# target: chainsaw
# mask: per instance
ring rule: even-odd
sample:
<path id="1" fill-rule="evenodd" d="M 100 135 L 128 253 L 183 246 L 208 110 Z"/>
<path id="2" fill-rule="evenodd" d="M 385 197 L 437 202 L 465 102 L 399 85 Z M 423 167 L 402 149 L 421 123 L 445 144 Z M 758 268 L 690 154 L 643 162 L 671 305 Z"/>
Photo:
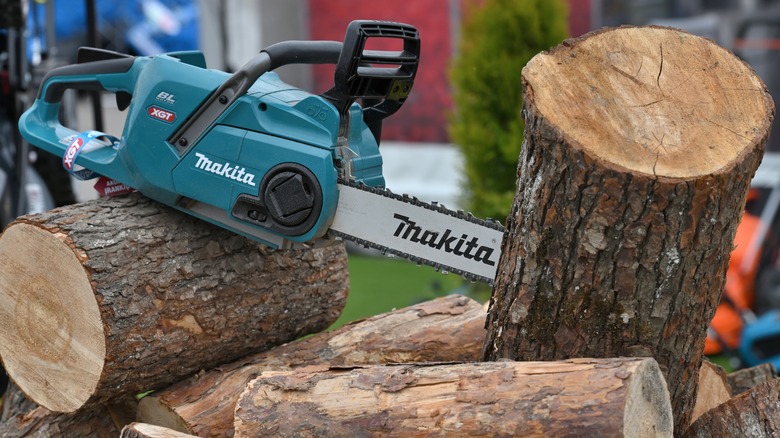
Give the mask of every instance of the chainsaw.
<path id="1" fill-rule="evenodd" d="M 77 63 L 52 70 L 44 79 L 34 103 L 19 120 L 20 132 L 32 145 L 62 157 L 63 166 L 77 178 L 87 179 L 101 176 L 176 209 L 275 248 L 309 247 L 347 240 L 475 281 L 494 282 L 504 229 L 499 223 L 404 195 L 396 195 L 385 188 L 379 144 L 383 119 L 395 113 L 409 97 L 418 67 L 420 50 L 419 32 L 411 25 L 379 21 L 352 21 L 343 41 L 286 41 L 269 46 L 232 74 L 207 68 L 202 52 L 190 51 L 138 57 L 95 48 L 80 48 Z M 62 125 L 57 116 L 63 93 L 69 89 L 114 92 L 118 109 L 129 111 L 120 139 L 97 131 L 78 132 Z M 335 64 L 334 87 L 318 96 L 284 83 L 273 70 L 287 64 Z M 365 49 L 374 40 L 389 40 L 403 49 L 394 51 Z"/>

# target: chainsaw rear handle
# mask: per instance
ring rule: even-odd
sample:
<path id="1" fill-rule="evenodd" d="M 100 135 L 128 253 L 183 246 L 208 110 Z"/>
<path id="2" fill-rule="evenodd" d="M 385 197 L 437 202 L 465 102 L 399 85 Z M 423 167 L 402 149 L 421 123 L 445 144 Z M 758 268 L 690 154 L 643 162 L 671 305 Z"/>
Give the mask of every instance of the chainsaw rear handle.
<path id="1" fill-rule="evenodd" d="M 126 58 L 112 59 L 65 66 L 51 70 L 43 79 L 41 88 L 39 90 L 38 98 L 50 104 L 56 104 L 61 102 L 64 92 L 68 89 L 90 91 L 103 90 L 116 92 L 116 88 L 108 89 L 101 79 L 103 75 L 115 73 L 128 73 L 135 60 L 134 56 Z M 130 88 L 122 91 L 131 92 Z"/>
<path id="2" fill-rule="evenodd" d="M 44 77 L 36 99 L 33 104 L 19 119 L 19 129 L 25 139 L 40 148 L 55 155 L 63 156 L 68 145 L 63 143 L 63 139 L 78 133 L 75 129 L 62 125 L 59 118 L 60 105 L 65 91 L 69 89 L 90 91 L 103 90 L 116 93 L 117 97 L 124 95 L 128 96 L 132 93 L 137 69 L 133 68 L 138 58 L 129 56 L 113 59 L 107 59 L 60 67 L 52 70 Z M 91 169 L 99 173 L 103 170 L 97 166 Z"/>
<path id="3" fill-rule="evenodd" d="M 420 44 L 418 32 L 413 26 L 390 22 L 357 20 L 350 23 L 343 43 L 332 41 L 286 41 L 269 46 L 240 68 L 217 89 L 196 112 L 168 141 L 182 152 L 190 146 L 239 98 L 265 73 L 288 64 L 336 64 L 334 87 L 322 95 L 329 100 L 344 117 L 352 103 L 359 98 L 368 99 L 363 103 L 371 103 L 364 111 L 364 116 L 367 121 L 381 122 L 383 118 L 393 114 L 403 104 L 411 89 L 419 60 Z M 403 40 L 403 50 L 399 52 L 364 50 L 366 41 L 372 37 L 399 39 Z"/>

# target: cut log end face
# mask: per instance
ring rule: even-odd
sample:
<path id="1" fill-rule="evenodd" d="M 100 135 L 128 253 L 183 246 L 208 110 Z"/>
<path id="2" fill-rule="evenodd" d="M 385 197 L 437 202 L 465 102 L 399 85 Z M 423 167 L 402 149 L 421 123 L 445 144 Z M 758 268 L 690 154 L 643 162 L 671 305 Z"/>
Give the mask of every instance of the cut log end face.
<path id="1" fill-rule="evenodd" d="M 75 252 L 64 242 L 50 232 L 29 224 L 18 224 L 7 229 L 0 243 L 0 271 L 16 273 L 0 277 L 0 290 L 4 291 L 5 299 L 0 302 L 0 352 L 5 366 L 23 392 L 37 394 L 36 402 L 55 412 L 74 412 L 91 396 L 97 385 L 103 368 L 106 351 L 105 338 L 99 310 L 88 275 Z M 46 265 L 45 275 L 40 275 L 43 270 L 32 264 Z"/>
<path id="2" fill-rule="evenodd" d="M 627 383 L 627 394 L 623 422 L 623 436 L 672 436 L 674 423 L 669 395 L 665 379 L 656 361 L 643 361 Z M 644 415 L 637 415 L 637 412 L 651 413 Z"/>
<path id="3" fill-rule="evenodd" d="M 756 145 L 768 134 L 773 112 L 773 103 L 764 85 L 747 65 L 709 40 L 670 28 L 648 27 L 625 28 L 604 31 L 557 47 L 532 59 L 524 70 L 523 77 L 532 92 L 528 93 L 541 114 L 588 152 L 617 166 L 650 175 L 678 178 L 705 175 L 726 170 L 748 145 Z"/>

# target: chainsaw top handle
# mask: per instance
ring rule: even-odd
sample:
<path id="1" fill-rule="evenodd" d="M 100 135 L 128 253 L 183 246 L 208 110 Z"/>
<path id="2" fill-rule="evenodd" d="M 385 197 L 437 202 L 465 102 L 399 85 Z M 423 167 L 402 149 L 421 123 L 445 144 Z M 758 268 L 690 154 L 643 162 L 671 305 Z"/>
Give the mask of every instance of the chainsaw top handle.
<path id="1" fill-rule="evenodd" d="M 409 95 L 419 63 L 420 43 L 418 31 L 412 25 L 393 22 L 357 20 L 350 23 L 343 43 L 332 41 L 286 41 L 269 46 L 240 68 L 222 84 L 168 141 L 182 151 L 190 146 L 240 97 L 265 73 L 285 65 L 294 64 L 336 64 L 333 87 L 322 96 L 332 103 L 345 118 L 351 105 L 358 98 L 364 99 L 364 118 L 379 143 L 381 120 L 397 111 Z M 365 50 L 366 41 L 371 38 L 400 39 L 403 43 L 403 51 Z"/>

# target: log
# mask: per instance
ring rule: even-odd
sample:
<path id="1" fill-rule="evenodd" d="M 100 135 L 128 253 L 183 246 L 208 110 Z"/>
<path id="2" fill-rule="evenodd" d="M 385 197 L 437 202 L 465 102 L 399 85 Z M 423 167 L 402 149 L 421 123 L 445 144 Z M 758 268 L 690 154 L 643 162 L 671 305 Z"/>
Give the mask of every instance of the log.
<path id="1" fill-rule="evenodd" d="M 736 396 L 752 388 L 757 385 L 771 380 L 777 377 L 776 371 L 771 363 L 765 363 L 756 366 L 735 371 L 727 375 L 728 381 L 732 391 L 732 395 Z"/>
<path id="2" fill-rule="evenodd" d="M 43 407 L 39 406 L 29 411 L 18 414 L 0 423 L 0 436 L 4 438 L 66 438 L 79 437 L 102 438 L 116 438 L 121 431 L 112 420 L 111 416 L 105 408 L 99 407 L 92 409 L 83 410 L 74 414 L 55 413 Z"/>
<path id="3" fill-rule="evenodd" d="M 0 424 L 8 420 L 17 415 L 25 413 L 35 409 L 38 405 L 27 398 L 17 385 L 16 385 L 11 381 L 2 397 L 2 414 L 0 414 Z"/>
<path id="4" fill-rule="evenodd" d="M 606 28 L 566 42 L 533 58 L 523 70 L 525 132 L 516 193 L 509 217 L 488 317 L 484 359 L 551 360 L 573 357 L 655 357 L 667 378 L 677 430 L 689 426 L 707 327 L 724 288 L 726 269 L 751 178 L 761 159 L 774 114 L 774 105 L 764 84 L 746 64 L 711 41 L 675 29 L 654 27 Z"/>
<path id="5" fill-rule="evenodd" d="M 47 410 L 39 410 L 34 413 L 30 413 L 39 408 L 37 404 L 26 397 L 16 384 L 9 382 L 8 387 L 2 398 L 2 414 L 0 418 L 0 424 L 15 424 L 12 428 L 13 433 L 0 428 L 0 436 L 5 437 L 4 433 L 26 434 L 28 430 L 38 430 L 42 433 L 51 429 L 60 430 L 65 436 L 83 429 L 72 429 L 80 422 L 86 422 L 89 428 L 97 430 L 106 429 L 106 433 L 112 434 L 135 419 L 138 404 L 135 397 L 129 396 L 114 400 L 110 403 L 84 415 L 59 415 Z M 104 416 L 111 420 L 115 428 L 108 427 L 104 421 Z M 102 418 L 92 418 L 98 416 Z"/>
<path id="6" fill-rule="evenodd" d="M 326 328 L 337 319 L 346 299 L 348 280 L 345 251 L 342 245 L 310 250 L 273 250 L 135 194 L 122 198 L 102 199 L 17 219 L 0 235 L 0 355 L 9 375 L 33 401 L 55 412 L 73 412 L 123 396 L 167 386 L 191 374 Z"/>
<path id="7" fill-rule="evenodd" d="M 721 367 L 707 360 L 703 360 L 699 373 L 697 394 L 696 399 L 691 416 L 691 422 L 695 421 L 704 413 L 714 408 L 727 401 L 731 398 L 731 388 L 728 382 L 725 370 Z"/>
<path id="8" fill-rule="evenodd" d="M 731 399 L 727 402 L 705 413 L 688 428 L 682 436 L 687 437 L 707 438 L 714 437 L 775 437 L 780 436 L 780 379 L 774 379 L 752 388 Z"/>
<path id="9" fill-rule="evenodd" d="M 263 372 L 270 370 L 288 370 L 309 365 L 349 366 L 363 364 L 427 362 L 474 361 L 479 360 L 484 334 L 485 313 L 480 304 L 464 296 L 451 295 L 352 323 L 341 328 L 287 344 L 215 369 L 204 374 L 196 376 L 144 397 L 139 404 L 137 420 L 204 437 L 228 437 L 233 435 L 233 412 L 239 397 L 247 384 Z"/>
<path id="10" fill-rule="evenodd" d="M 267 372 L 251 382 L 237 404 L 235 416 L 235 437 L 275 436 L 547 436 L 610 436 L 655 437 L 672 436 L 671 406 L 663 377 L 654 359 L 621 358 L 617 359 L 579 359 L 556 362 L 505 362 L 432 365 L 377 366 L 351 369 L 310 368 L 297 371 Z"/>
<path id="11" fill-rule="evenodd" d="M 196 436 L 184 433 L 163 427 L 145 423 L 133 422 L 124 427 L 121 432 L 120 438 L 195 438 Z"/>

